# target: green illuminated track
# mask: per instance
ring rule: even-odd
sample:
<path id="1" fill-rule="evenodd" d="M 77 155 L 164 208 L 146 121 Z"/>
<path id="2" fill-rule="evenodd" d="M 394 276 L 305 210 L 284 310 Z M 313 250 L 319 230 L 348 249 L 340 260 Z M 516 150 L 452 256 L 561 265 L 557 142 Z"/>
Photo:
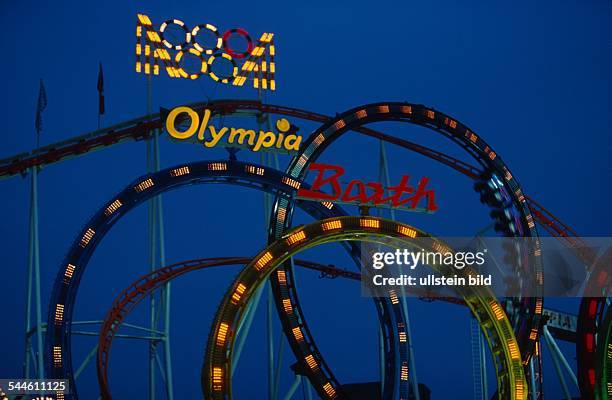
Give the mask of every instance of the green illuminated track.
<path id="1" fill-rule="evenodd" d="M 201 377 L 202 389 L 206 399 L 227 400 L 232 398 L 231 367 L 235 335 L 248 303 L 255 292 L 275 272 L 282 285 L 285 272 L 277 268 L 285 261 L 305 249 L 325 243 L 352 240 L 366 241 L 385 244 L 384 238 L 397 238 L 405 247 L 413 247 L 416 238 L 431 238 L 429 250 L 437 251 L 450 250 L 448 246 L 424 232 L 410 226 L 389 220 L 369 217 L 344 217 L 327 219 L 294 229 L 270 245 L 260 253 L 244 268 L 228 290 L 221 303 L 210 331 Z M 488 288 L 460 287 L 458 291 L 477 318 L 489 344 L 495 367 L 499 399 L 525 400 L 528 392 L 519 348 L 510 323 L 502 307 Z M 319 361 L 310 355 L 301 361 L 312 371 L 311 384 L 328 399 L 341 399 L 340 388 L 334 387 L 320 372 Z M 465 276 L 474 272 L 467 269 L 459 271 L 452 266 L 430 265 L 433 269 L 444 276 L 461 275 Z M 299 342 L 303 342 L 303 333 L 299 327 L 285 333 L 293 336 Z M 408 365 L 402 365 L 401 380 L 408 380 Z M 399 301 L 394 290 L 388 290 L 391 301 Z M 398 337 L 405 335 L 404 326 L 398 326 Z M 289 305 L 285 310 L 289 315 L 293 311 Z"/>
<path id="2" fill-rule="evenodd" d="M 601 341 L 598 347 L 598 355 L 599 367 L 597 373 L 598 383 L 595 391 L 596 399 L 601 400 L 612 400 L 612 307 L 609 307 L 604 322 L 601 327 L 601 332 L 599 336 Z"/>

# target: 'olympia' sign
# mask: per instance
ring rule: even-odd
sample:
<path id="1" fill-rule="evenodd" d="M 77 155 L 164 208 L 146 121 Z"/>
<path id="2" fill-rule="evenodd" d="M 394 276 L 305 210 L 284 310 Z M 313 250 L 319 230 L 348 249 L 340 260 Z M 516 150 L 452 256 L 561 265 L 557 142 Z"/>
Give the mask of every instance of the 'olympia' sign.
<path id="1" fill-rule="evenodd" d="M 166 129 L 171 137 L 181 140 L 191 139 L 195 137 L 208 148 L 219 146 L 244 146 L 255 152 L 262 149 L 281 150 L 292 152 L 298 150 L 302 140 L 302 136 L 292 133 L 291 125 L 287 119 L 282 118 L 276 121 L 276 132 L 261 130 L 257 132 L 252 129 L 229 127 L 217 127 L 209 124 L 211 113 L 210 109 L 203 109 L 201 117 L 195 109 L 181 105 L 171 110 L 166 118 Z M 187 127 L 180 130 L 183 126 Z"/>
<path id="2" fill-rule="evenodd" d="M 208 23 L 197 25 L 191 29 L 180 19 L 168 19 L 156 28 L 146 14 L 138 14 L 136 30 L 136 73 L 159 75 L 161 64 L 167 75 L 173 78 L 197 79 L 206 75 L 218 83 L 243 86 L 249 78 L 256 89 L 276 90 L 273 33 L 263 33 L 255 42 L 246 30 L 239 28 L 229 29 L 222 34 L 215 26 Z M 229 43 L 231 38 L 245 42 L 244 50 L 233 49 Z M 187 67 L 187 59 L 192 59 L 191 67 Z M 236 60 L 243 60 L 242 65 L 239 66 Z"/>

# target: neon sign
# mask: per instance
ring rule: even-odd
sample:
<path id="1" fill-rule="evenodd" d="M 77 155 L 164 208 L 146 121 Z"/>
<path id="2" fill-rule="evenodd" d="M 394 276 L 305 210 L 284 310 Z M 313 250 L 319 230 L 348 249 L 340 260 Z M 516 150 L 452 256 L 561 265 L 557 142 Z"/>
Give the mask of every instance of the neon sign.
<path id="1" fill-rule="evenodd" d="M 206 75 L 218 83 L 243 86 L 248 79 L 252 79 L 254 88 L 274 91 L 276 87 L 273 33 L 263 33 L 255 43 L 248 32 L 239 28 L 230 29 L 221 34 L 215 26 L 207 23 L 197 25 L 191 30 L 182 20 L 170 19 L 164 22 L 156 29 L 148 15 L 138 13 L 136 31 L 136 73 L 159 75 L 161 61 L 168 76 L 172 78 L 196 79 Z M 228 40 L 233 37 L 239 37 L 247 43 L 245 51 L 239 51 L 230 47 Z M 206 33 L 214 38 L 214 45 L 207 47 L 197 40 Z M 172 41 L 168 34 L 171 26 L 182 35 L 180 39 Z M 196 61 L 197 68 L 188 69 L 185 64 L 187 57 Z M 223 63 L 230 68 L 223 76 L 219 71 L 218 65 Z M 245 60 L 240 68 L 235 60 Z"/>
<path id="2" fill-rule="evenodd" d="M 262 149 L 282 149 L 290 152 L 298 150 L 302 140 L 302 136 L 290 133 L 291 125 L 288 120 L 282 118 L 276 121 L 276 132 L 260 130 L 257 134 L 255 130 L 250 129 L 230 127 L 223 127 L 217 128 L 209 123 L 211 113 L 210 109 L 204 109 L 201 116 L 191 107 L 182 106 L 172 109 L 166 118 L 166 129 L 171 137 L 181 140 L 189 139 L 197 135 L 197 140 L 203 143 L 205 147 L 210 148 L 217 146 L 238 145 L 243 145 L 256 152 Z M 187 118 L 180 119 L 181 123 L 186 121 L 188 126 L 185 130 L 176 129 L 180 114 L 186 114 Z"/>
<path id="3" fill-rule="evenodd" d="M 299 189 L 298 196 L 302 198 L 332 202 L 336 201 L 376 206 L 387 203 L 393 208 L 406 207 L 412 210 L 416 210 L 420 203 L 425 202 L 425 212 L 434 212 L 439 208 L 435 201 L 435 193 L 433 189 L 426 189 L 430 178 L 422 177 L 415 188 L 409 185 L 410 175 L 403 175 L 399 184 L 385 188 L 381 183 L 373 182 L 365 183 L 360 180 L 352 180 L 343 188 L 339 179 L 344 175 L 345 169 L 338 166 L 314 163 L 309 166 L 309 170 L 318 172 L 310 189 Z M 385 191 L 389 192 L 389 196 L 385 198 Z M 328 192 L 321 191 L 327 187 Z M 325 176 L 327 172 L 332 174 Z"/>

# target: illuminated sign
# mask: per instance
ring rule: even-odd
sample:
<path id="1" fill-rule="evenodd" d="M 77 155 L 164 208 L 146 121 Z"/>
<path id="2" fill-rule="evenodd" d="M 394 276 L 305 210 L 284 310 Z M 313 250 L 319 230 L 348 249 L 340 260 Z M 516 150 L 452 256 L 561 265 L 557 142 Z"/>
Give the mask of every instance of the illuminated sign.
<path id="1" fill-rule="evenodd" d="M 318 172 L 310 189 L 299 189 L 298 197 L 320 201 L 341 202 L 376 206 L 387 204 L 394 208 L 404 207 L 416 211 L 420 203 L 425 203 L 424 212 L 435 212 L 438 208 L 435 199 L 434 189 L 426 189 L 429 179 L 425 177 L 421 178 L 415 188 L 409 185 L 410 176 L 403 175 L 399 184 L 385 188 L 381 183 L 373 182 L 365 183 L 360 180 L 352 180 L 343 188 L 340 181 L 345 172 L 344 168 L 332 165 L 312 163 L 308 170 Z M 385 197 L 386 190 L 390 196 Z M 327 188 L 327 193 L 321 190 Z M 325 176 L 328 171 L 330 176 Z"/>
<path id="2" fill-rule="evenodd" d="M 543 309 L 543 316 L 547 318 L 546 323 L 549 327 L 554 328 L 572 333 L 577 333 L 577 325 L 578 323 L 577 316 L 548 309 Z"/>
<path id="3" fill-rule="evenodd" d="M 166 118 L 166 129 L 171 137 L 181 140 L 191 139 L 197 134 L 197 140 L 203 143 L 205 147 L 225 146 L 230 145 L 237 146 L 242 145 L 253 151 L 258 151 L 262 149 L 276 149 L 291 152 L 299 150 L 302 139 L 300 135 L 290 133 L 291 124 L 284 118 L 277 120 L 275 125 L 277 132 L 266 131 L 262 130 L 258 132 L 252 129 L 229 127 L 216 127 L 209 124 L 211 113 L 210 109 L 203 109 L 201 117 L 193 108 L 182 106 L 171 110 Z M 180 131 L 177 127 L 179 120 L 181 127 L 184 123 L 188 128 Z M 186 117 L 179 118 L 182 113 Z"/>
<path id="4" fill-rule="evenodd" d="M 255 43 L 248 32 L 239 28 L 230 29 L 221 34 L 217 27 L 207 23 L 197 25 L 190 30 L 182 20 L 170 19 L 155 28 L 149 16 L 138 13 L 136 31 L 136 73 L 159 75 L 161 61 L 168 76 L 175 78 L 196 79 L 206 75 L 218 83 L 243 86 L 248 79 L 252 79 L 254 88 L 274 91 L 276 87 L 275 78 L 275 50 L 272 33 L 263 33 Z M 229 39 L 238 37 L 246 43 L 246 49 L 242 51 L 230 48 Z M 207 47 L 203 44 L 205 34 L 212 38 L 214 43 Z M 189 68 L 185 65 L 187 59 L 195 60 L 195 67 Z M 171 38 L 170 31 L 179 34 L 179 39 Z M 225 62 L 227 71 L 223 73 L 219 72 Z M 245 60 L 239 68 L 236 60 Z"/>

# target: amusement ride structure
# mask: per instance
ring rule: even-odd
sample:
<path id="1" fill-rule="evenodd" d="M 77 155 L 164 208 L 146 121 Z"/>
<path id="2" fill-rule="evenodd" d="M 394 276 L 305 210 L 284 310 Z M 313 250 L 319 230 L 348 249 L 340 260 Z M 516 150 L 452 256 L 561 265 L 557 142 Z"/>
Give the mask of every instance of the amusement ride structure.
<path id="1" fill-rule="evenodd" d="M 32 175 L 31 235 L 29 283 L 36 305 L 34 326 L 28 325 L 24 376 L 70 379 L 71 393 L 55 395 L 59 398 L 78 398 L 78 377 L 95 356 L 101 397 L 112 398 L 108 373 L 111 345 L 131 308 L 157 290 L 162 290 L 161 304 L 150 304 L 163 316 L 164 324 L 141 329 L 155 350 L 152 361 L 160 366 L 168 398 L 173 398 L 170 342 L 164 331 L 170 315 L 170 281 L 176 277 L 205 268 L 227 265 L 246 265 L 224 297 L 211 330 L 202 368 L 202 390 L 207 399 L 231 399 L 231 379 L 265 282 L 270 281 L 282 328 L 296 359 L 296 380 L 285 397 L 290 399 L 304 377 L 320 398 L 350 398 L 318 349 L 299 301 L 293 270 L 297 267 L 316 269 L 324 275 L 359 280 L 359 273 L 293 258 L 303 248 L 338 240 L 359 266 L 360 248 L 353 243 L 361 238 L 399 237 L 410 247 L 410 239 L 430 235 L 406 224 L 370 216 L 350 217 L 341 205 L 298 198 L 297 190 L 308 186 L 304 179 L 307 168 L 338 137 L 352 131 L 420 154 L 454 169 L 474 181 L 483 202 L 493 209 L 509 209 L 510 218 L 496 218 L 497 230 L 508 236 L 538 236 L 537 225 L 572 248 L 589 268 L 589 284 L 602 291 L 602 298 L 582 298 L 575 336 L 578 369 L 575 373 L 558 347 L 543 315 L 544 305 L 541 296 L 496 300 L 491 293 L 464 290 L 461 300 L 448 300 L 469 307 L 482 331 L 472 335 L 477 344 L 475 359 L 475 398 L 486 398 L 494 393 L 486 388 L 480 347 L 487 343 L 494 358 L 498 399 L 543 399 L 540 342 L 550 349 L 564 392 L 569 396 L 566 372 L 579 388 L 583 399 L 610 397 L 612 363 L 610 313 L 606 299 L 611 251 L 596 261 L 575 232 L 525 193 L 499 155 L 481 137 L 453 118 L 434 109 L 417 104 L 388 102 L 365 105 L 330 117 L 312 112 L 249 100 L 224 100 L 189 105 L 195 109 L 209 109 L 213 118 L 247 113 L 260 120 L 273 114 L 322 123 L 303 144 L 284 173 L 266 164 L 259 165 L 234 159 L 201 161 L 160 170 L 158 139 L 164 126 L 161 114 L 149 115 L 6 159 L 0 163 L 1 179 L 27 174 Z M 45 323 L 41 309 L 37 214 L 37 176 L 40 168 L 131 140 L 145 140 L 149 149 L 151 173 L 136 179 L 95 214 L 75 240 L 57 274 Z M 220 183 L 256 189 L 273 195 L 269 227 L 269 246 L 254 258 L 234 257 L 194 260 L 166 266 L 163 254 L 163 216 L 160 195 L 168 190 L 208 183 Z M 73 321 L 72 316 L 80 280 L 96 247 L 117 221 L 137 205 L 149 201 L 151 238 L 157 236 L 158 260 L 149 274 L 140 278 L 120 294 L 103 320 Z M 375 298 L 383 337 L 381 348 L 384 370 L 381 374 L 381 398 L 420 398 L 413 373 L 415 366 L 410 343 L 410 330 L 405 299 L 391 290 L 388 298 Z M 367 128 L 367 122 L 396 121 L 420 125 L 451 140 L 474 159 L 478 167 L 416 143 Z M 98 341 L 85 361 L 75 371 L 71 354 L 71 336 L 82 334 L 96 335 Z M 293 230 L 291 217 L 296 205 L 317 222 Z M 538 258 L 527 264 L 539 274 L 546 263 Z M 495 191 L 501 191 L 508 199 L 496 200 Z M 157 355 L 158 348 L 164 351 L 163 363 Z M 271 385 L 270 398 L 279 396 Z M 29 324 L 32 301 L 27 302 Z M 81 329 L 99 326 L 99 332 Z"/>
<path id="2" fill-rule="evenodd" d="M 500 155 L 484 138 L 456 119 L 431 107 L 405 102 L 383 102 L 367 104 L 331 116 L 262 102 L 261 89 L 274 88 L 274 49 L 255 75 L 261 100 L 218 100 L 187 105 L 194 115 L 203 115 L 207 123 L 235 116 L 247 117 L 269 130 L 271 116 L 284 117 L 320 124 L 300 145 L 285 170 L 281 170 L 276 153 L 261 153 L 261 164 L 239 160 L 234 148 L 228 148 L 229 158 L 191 162 L 161 168 L 159 142 L 169 110 L 153 113 L 149 79 L 164 66 L 170 77 L 196 79 L 205 73 L 221 84 L 231 80 L 212 72 L 216 51 L 224 47 L 223 59 L 231 61 L 235 84 L 243 85 L 267 45 L 273 50 L 273 34 L 265 33 L 255 43 L 243 29 L 230 29 L 223 35 L 209 23 L 189 30 L 181 20 L 167 20 L 156 33 L 149 18 L 139 14 L 137 26 L 137 71 L 147 74 L 149 82 L 147 112 L 145 116 L 0 160 L 0 179 L 31 175 L 30 237 L 23 378 L 68 379 L 69 391 L 36 398 L 79 399 L 79 379 L 87 366 L 96 366 L 100 399 L 118 398 L 109 375 L 113 341 L 122 338 L 140 339 L 149 342 L 149 399 L 156 398 L 157 377 L 161 377 L 167 399 L 174 399 L 170 330 L 172 279 L 197 271 L 231 265 L 243 266 L 221 300 L 211 327 L 201 369 L 201 389 L 205 399 L 232 399 L 232 379 L 267 281 L 283 333 L 296 361 L 290 368 L 295 378 L 285 396 L 278 394 L 280 362 L 274 363 L 272 311 L 268 315 L 268 394 L 256 398 L 291 399 L 301 384 L 309 398 L 362 400 L 348 384 L 339 380 L 319 348 L 301 303 L 294 271 L 300 267 L 321 272 L 321 276 L 359 280 L 362 273 L 302 258 L 301 251 L 326 243 L 339 242 L 358 270 L 361 265 L 361 241 L 377 243 L 392 237 L 410 249 L 418 238 L 431 238 L 433 248 L 451 249 L 431 232 L 398 221 L 392 208 L 387 219 L 368 213 L 373 204 L 360 204 L 359 215 L 352 215 L 343 206 L 352 202 L 317 201 L 300 195 L 300 190 L 309 189 L 305 174 L 334 141 L 346 135 L 364 135 L 380 142 L 380 174 L 388 189 L 389 174 L 385 148 L 388 144 L 426 157 L 463 175 L 489 209 L 495 232 L 505 237 L 532 237 L 539 244 L 539 228 L 563 242 L 581 260 L 586 269 L 588 293 L 601 293 L 599 297 L 582 298 L 577 316 L 565 315 L 575 321 L 574 328 L 563 328 L 551 322 L 544 298 L 543 275 L 548 265 L 539 248 L 532 252 L 518 245 L 511 250 L 517 262 L 516 277 L 536 276 L 535 285 L 514 297 L 498 298 L 486 288 L 458 288 L 456 298 L 430 298 L 427 293 L 412 293 L 427 301 L 445 301 L 468 307 L 473 317 L 471 324 L 474 399 L 544 400 L 542 349 L 547 347 L 565 397 L 570 400 L 572 390 L 580 393 L 581 399 L 612 399 L 612 312 L 607 298 L 611 280 L 612 250 L 599 256 L 580 239 L 578 234 L 526 193 Z M 136 178 L 112 197 L 88 220 L 70 246 L 52 284 L 41 280 L 39 253 L 38 184 L 40 169 L 130 141 L 146 142 L 148 174 Z M 263 192 L 268 245 L 255 256 L 225 255 L 166 264 L 162 193 L 203 184 L 231 185 Z M 90 260 L 115 223 L 141 204 L 148 204 L 149 274 L 135 278 L 132 284 L 117 293 L 108 313 L 84 320 L 74 319 L 78 290 Z M 389 289 L 387 296 L 373 298 L 380 326 L 380 377 L 374 398 L 408 400 L 426 398 L 418 383 L 406 294 Z M 378 122 L 414 124 L 451 143 L 473 161 L 473 165 L 429 147 L 366 126 Z M 142 300 L 149 300 L 150 326 L 126 323 L 129 314 Z M 86 357 L 77 364 L 73 358 L 72 338 L 78 335 L 95 338 Z M 187 52 L 201 60 L 201 70 L 189 75 L 180 67 L 181 57 L 193 38 L 194 47 Z M 558 339 L 576 343 L 577 366 L 573 369 L 558 345 Z M 224 44 L 232 34 L 248 38 L 246 52 L 230 51 Z M 487 388 L 486 346 L 491 355 L 497 384 L 495 389 Z M 194 38 L 205 29 L 216 38 L 214 49 L 204 49 Z M 166 41 L 164 34 L 170 25 L 178 27 L 186 42 Z M 45 318 L 41 296 L 41 285 L 53 285 Z M 313 220 L 307 225 L 294 226 L 294 211 L 300 209 Z M 432 266 L 440 275 L 450 275 L 454 271 Z M 246 66 L 239 71 L 234 59 L 244 58 Z M 179 51 L 174 62 L 165 48 Z M 295 127 L 286 125 L 282 131 L 289 135 Z M 184 117 L 176 118 L 179 125 L 188 123 Z M 122 333 L 122 327 L 137 333 Z"/>

